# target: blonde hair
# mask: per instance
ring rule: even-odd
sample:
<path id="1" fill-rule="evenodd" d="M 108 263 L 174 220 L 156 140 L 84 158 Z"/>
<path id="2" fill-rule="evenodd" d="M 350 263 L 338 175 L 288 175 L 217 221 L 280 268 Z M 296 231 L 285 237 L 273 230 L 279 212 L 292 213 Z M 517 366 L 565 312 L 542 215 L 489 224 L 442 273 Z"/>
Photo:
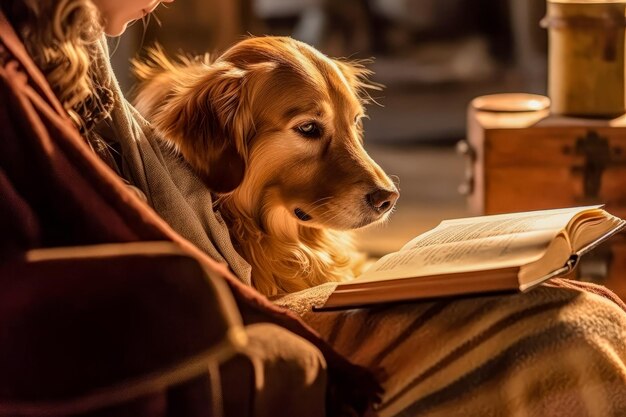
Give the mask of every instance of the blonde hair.
<path id="1" fill-rule="evenodd" d="M 90 0 L 2 0 L 0 6 L 21 37 L 30 55 L 46 77 L 53 90 L 77 127 L 84 132 L 108 115 L 112 104 L 112 93 L 99 84 L 95 73 L 96 69 L 90 57 L 95 55 L 98 41 L 103 33 L 98 10 Z"/>

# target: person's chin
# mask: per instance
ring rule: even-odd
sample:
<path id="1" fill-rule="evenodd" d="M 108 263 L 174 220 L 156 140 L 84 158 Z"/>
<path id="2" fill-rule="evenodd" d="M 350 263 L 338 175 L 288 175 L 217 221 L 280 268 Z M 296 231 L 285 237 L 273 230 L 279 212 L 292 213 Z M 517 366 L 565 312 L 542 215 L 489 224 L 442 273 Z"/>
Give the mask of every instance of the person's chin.
<path id="1" fill-rule="evenodd" d="M 128 24 L 128 22 L 111 22 L 106 24 L 104 30 L 106 35 L 109 36 L 114 37 L 122 35 L 126 29 Z"/>

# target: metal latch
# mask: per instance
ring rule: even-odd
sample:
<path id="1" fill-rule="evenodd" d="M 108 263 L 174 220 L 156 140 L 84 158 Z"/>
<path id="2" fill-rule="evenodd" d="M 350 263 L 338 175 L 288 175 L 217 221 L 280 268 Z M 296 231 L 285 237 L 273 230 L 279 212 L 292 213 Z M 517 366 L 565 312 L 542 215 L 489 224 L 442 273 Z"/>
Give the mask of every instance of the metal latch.
<path id="1" fill-rule="evenodd" d="M 590 130 L 585 136 L 577 139 L 575 146 L 573 150 L 567 145 L 563 150 L 565 154 L 572 154 L 585 156 L 583 165 L 576 166 L 572 167 L 572 173 L 583 176 L 583 187 L 585 199 L 594 200 L 598 198 L 601 187 L 603 172 L 611 165 L 623 163 L 625 162 L 619 159 L 623 151 L 621 147 L 611 147 L 607 138 L 599 135 L 596 131 Z"/>
<path id="2" fill-rule="evenodd" d="M 468 140 L 462 140 L 457 142 L 456 149 L 457 153 L 465 157 L 465 170 L 464 181 L 458 187 L 458 191 L 460 194 L 468 196 L 472 194 L 474 190 L 474 166 L 476 159 L 476 152 Z"/>

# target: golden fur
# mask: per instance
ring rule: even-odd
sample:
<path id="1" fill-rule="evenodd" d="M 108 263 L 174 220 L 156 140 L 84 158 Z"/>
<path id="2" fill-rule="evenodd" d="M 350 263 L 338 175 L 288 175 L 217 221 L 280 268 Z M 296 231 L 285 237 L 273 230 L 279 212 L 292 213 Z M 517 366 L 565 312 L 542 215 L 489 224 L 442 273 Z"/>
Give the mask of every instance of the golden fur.
<path id="1" fill-rule="evenodd" d="M 326 282 L 345 280 L 360 272 L 365 257 L 355 249 L 349 230 L 386 219 L 398 195 L 393 182 L 367 154 L 362 145 L 361 119 L 364 115 L 368 71 L 360 64 L 330 59 L 306 44 L 284 37 L 259 37 L 243 40 L 214 60 L 204 57 L 171 62 L 158 48 L 151 51 L 148 61 L 135 63 L 135 72 L 142 81 L 136 100 L 137 107 L 173 144 L 199 176 L 217 196 L 216 205 L 230 228 L 235 247 L 252 266 L 253 286 L 268 296 L 297 291 Z"/>

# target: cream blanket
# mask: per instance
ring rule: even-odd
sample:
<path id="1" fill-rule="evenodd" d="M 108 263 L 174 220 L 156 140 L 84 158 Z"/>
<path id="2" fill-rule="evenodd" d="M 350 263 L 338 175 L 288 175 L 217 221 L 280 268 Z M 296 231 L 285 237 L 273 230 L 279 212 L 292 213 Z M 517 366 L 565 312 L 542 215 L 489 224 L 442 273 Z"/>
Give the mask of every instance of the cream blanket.
<path id="1" fill-rule="evenodd" d="M 379 371 L 385 394 L 379 412 L 381 416 L 514 416 L 518 417 L 545 416 L 581 417 L 586 416 L 626 416 L 626 314 L 618 304 L 591 291 L 543 286 L 525 294 L 415 303 L 338 312 L 313 313 L 308 306 L 322 303 L 336 284 L 330 284 L 278 299 L 279 304 L 294 309 L 336 349 L 356 363 Z M 602 294 L 603 288 L 580 284 Z"/>
<path id="2" fill-rule="evenodd" d="M 384 416 L 626 416 L 626 314 L 615 304 L 598 295 L 569 289 L 542 287 L 527 294 L 391 306 L 332 313 L 311 313 L 310 305 L 325 298 L 334 285 L 330 284 L 285 297 L 276 302 L 297 312 L 316 329 L 339 351 L 355 362 L 380 370 L 386 394 L 379 412 Z M 149 203 L 176 231 L 217 260 L 227 263 L 243 282 L 250 284 L 250 267 L 234 250 L 225 224 L 213 209 L 211 195 L 201 182 L 178 157 L 162 147 L 158 135 L 123 97 L 110 68 L 105 41 L 98 59 L 103 77 L 114 91 L 118 105 L 101 134 L 111 140 L 124 139 L 121 145 L 124 175 L 146 195 Z"/>

